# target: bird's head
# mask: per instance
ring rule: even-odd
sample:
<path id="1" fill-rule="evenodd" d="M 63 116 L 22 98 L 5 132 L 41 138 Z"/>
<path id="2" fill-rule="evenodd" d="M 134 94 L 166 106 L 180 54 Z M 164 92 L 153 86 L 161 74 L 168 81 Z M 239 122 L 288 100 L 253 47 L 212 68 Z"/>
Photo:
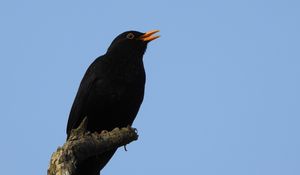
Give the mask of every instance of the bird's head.
<path id="1" fill-rule="evenodd" d="M 160 37 L 161 36 L 153 35 L 158 32 L 160 31 L 158 30 L 151 30 L 151 31 L 144 33 L 143 33 L 136 31 L 128 31 L 121 34 L 116 37 L 112 42 L 107 51 L 107 53 L 113 52 L 122 53 L 134 54 L 133 53 L 140 55 L 143 55 L 147 47 L 147 44 L 151 41 L 156 39 Z"/>

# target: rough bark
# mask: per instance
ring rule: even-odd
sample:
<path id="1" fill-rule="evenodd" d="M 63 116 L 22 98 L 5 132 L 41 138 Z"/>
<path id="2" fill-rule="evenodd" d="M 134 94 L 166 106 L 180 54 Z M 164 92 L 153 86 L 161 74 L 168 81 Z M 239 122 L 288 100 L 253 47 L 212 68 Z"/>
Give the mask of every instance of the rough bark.
<path id="1" fill-rule="evenodd" d="M 122 129 L 116 128 L 110 132 L 104 131 L 101 133 L 92 133 L 86 132 L 87 119 L 85 118 L 77 129 L 72 130 L 71 134 L 69 138 L 63 146 L 58 148 L 57 151 L 52 154 L 48 171 L 48 175 L 77 175 L 76 170 L 76 165 L 82 161 L 92 156 L 98 155 L 103 153 L 107 151 L 118 147 L 123 146 L 133 141 L 138 139 L 136 129 L 130 127 L 120 128 Z"/>

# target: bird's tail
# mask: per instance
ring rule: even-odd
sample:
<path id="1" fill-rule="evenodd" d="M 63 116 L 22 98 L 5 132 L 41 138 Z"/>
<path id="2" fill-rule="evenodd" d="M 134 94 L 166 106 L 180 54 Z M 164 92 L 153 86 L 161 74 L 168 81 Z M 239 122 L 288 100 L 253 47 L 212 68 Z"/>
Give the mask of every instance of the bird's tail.
<path id="1" fill-rule="evenodd" d="M 105 166 L 109 161 L 114 154 L 117 149 L 115 149 L 110 151 L 109 151 L 97 156 L 92 157 L 87 159 L 83 162 L 78 165 L 78 171 L 80 175 L 100 175 L 100 172 Z"/>

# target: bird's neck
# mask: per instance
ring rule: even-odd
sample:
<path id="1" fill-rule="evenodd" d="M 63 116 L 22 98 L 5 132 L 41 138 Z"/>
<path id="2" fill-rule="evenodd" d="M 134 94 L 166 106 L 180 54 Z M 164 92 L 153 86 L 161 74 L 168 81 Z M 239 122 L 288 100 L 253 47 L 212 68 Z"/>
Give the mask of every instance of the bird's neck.
<path id="1" fill-rule="evenodd" d="M 110 53 L 106 53 L 106 62 L 108 62 L 110 66 L 110 74 L 114 77 L 118 79 L 125 80 L 129 82 L 133 82 L 137 79 L 141 79 L 140 78 L 144 79 L 145 75 L 145 72 L 143 62 L 143 56 L 141 55 L 127 54 L 122 54 L 114 52 Z"/>
<path id="2" fill-rule="evenodd" d="M 130 67 L 134 66 L 138 67 L 143 66 L 143 54 L 142 54 L 138 52 L 132 51 L 133 52 L 127 51 L 125 52 L 121 50 L 116 50 L 112 52 L 107 52 L 106 55 L 108 55 L 109 59 L 108 61 L 114 64 L 115 65 L 123 66 L 126 67 Z"/>

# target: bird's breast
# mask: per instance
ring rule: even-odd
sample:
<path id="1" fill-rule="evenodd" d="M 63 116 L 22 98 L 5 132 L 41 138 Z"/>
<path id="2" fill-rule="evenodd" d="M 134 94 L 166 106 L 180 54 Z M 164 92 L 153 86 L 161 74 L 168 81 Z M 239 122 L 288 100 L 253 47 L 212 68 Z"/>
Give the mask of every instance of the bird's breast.
<path id="1" fill-rule="evenodd" d="M 124 127 L 131 124 L 136 116 L 140 106 L 143 100 L 144 94 L 144 88 L 145 82 L 138 79 L 134 81 L 129 81 L 123 77 L 122 79 L 117 78 L 107 79 L 101 85 L 105 85 L 96 90 L 99 94 L 98 94 L 93 97 L 93 103 L 90 107 L 88 116 L 92 119 L 89 127 L 91 131 L 102 130 L 110 130 L 116 127 Z"/>

